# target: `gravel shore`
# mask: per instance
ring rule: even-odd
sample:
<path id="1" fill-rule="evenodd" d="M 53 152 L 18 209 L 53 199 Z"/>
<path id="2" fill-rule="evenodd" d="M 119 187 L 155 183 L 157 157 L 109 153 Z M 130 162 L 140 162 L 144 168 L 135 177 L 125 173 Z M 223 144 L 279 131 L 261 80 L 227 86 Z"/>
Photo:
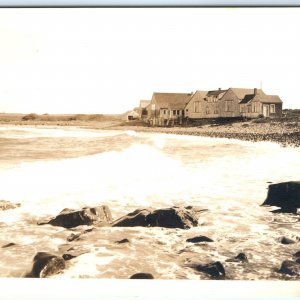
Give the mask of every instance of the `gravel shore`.
<path id="1" fill-rule="evenodd" d="M 272 121 L 262 122 L 258 122 L 254 120 L 246 122 L 239 122 L 219 125 L 217 124 L 211 124 L 199 126 L 157 127 L 150 127 L 139 122 L 126 122 L 118 120 L 96 120 L 50 121 L 35 120 L 23 121 L 18 120 L 7 122 L 0 121 L 0 125 L 29 126 L 44 127 L 46 126 L 79 127 L 87 129 L 112 130 L 132 130 L 142 132 L 154 132 L 172 134 L 186 135 L 201 136 L 223 138 L 236 139 L 255 142 L 262 141 L 268 141 L 277 143 L 283 146 L 300 147 L 300 121 L 287 121 L 289 120 L 278 122 Z"/>
<path id="2" fill-rule="evenodd" d="M 261 141 L 268 141 L 278 143 L 284 146 L 300 147 L 300 123 L 296 122 L 282 123 L 263 123 L 242 122 L 226 125 L 206 125 L 195 127 L 172 127 L 168 128 L 160 127 L 132 126 L 114 126 L 109 129 L 115 129 L 132 130 L 146 132 L 154 132 L 185 135 L 201 136 L 223 138 L 236 139 L 256 142 Z"/>

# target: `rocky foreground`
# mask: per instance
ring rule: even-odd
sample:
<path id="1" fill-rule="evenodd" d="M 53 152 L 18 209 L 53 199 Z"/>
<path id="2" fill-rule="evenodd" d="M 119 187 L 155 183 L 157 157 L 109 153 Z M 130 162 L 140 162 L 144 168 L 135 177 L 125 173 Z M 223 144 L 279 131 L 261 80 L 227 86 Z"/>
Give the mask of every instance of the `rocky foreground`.
<path id="1" fill-rule="evenodd" d="M 138 209 L 114 220 L 107 204 L 95 207 L 85 207 L 79 210 L 65 209 L 58 215 L 48 219 L 39 221 L 38 225 L 56 227 L 59 233 L 63 227 L 67 229 L 66 244 L 62 245 L 59 253 L 43 252 L 37 252 L 33 258 L 31 270 L 24 275 L 25 277 L 42 278 L 57 275 L 70 267 L 69 261 L 90 252 L 89 245 L 85 243 L 92 237 L 94 239 L 106 233 L 104 229 L 111 229 L 111 236 L 115 234 L 112 228 L 120 228 L 118 238 L 112 242 L 116 247 L 130 247 L 132 241 L 129 233 L 124 228 L 144 228 L 145 232 L 153 228 L 162 228 L 166 230 L 181 230 L 185 232 L 203 225 L 203 215 L 209 210 L 196 206 L 176 206 L 157 209 L 149 207 Z M 238 269 L 256 271 L 251 265 L 258 267 L 259 263 L 254 261 L 259 258 L 248 252 L 237 252 L 233 255 L 229 253 L 225 255 L 223 260 L 204 259 L 195 252 L 191 251 L 192 247 L 188 246 L 177 253 L 187 255 L 182 262 L 184 267 L 198 274 L 200 279 L 237 279 L 231 269 L 236 269 L 235 265 L 239 265 Z M 300 182 L 285 182 L 278 184 L 270 184 L 266 201 L 261 205 L 282 207 L 272 212 L 275 214 L 294 214 L 298 223 L 300 219 L 297 210 L 300 206 Z M 292 246 L 293 248 L 289 250 L 290 255 L 283 256 L 280 264 L 274 268 L 275 278 L 286 280 L 300 278 L 300 250 L 293 250 L 300 243 L 300 236 L 293 235 L 289 236 L 281 236 L 276 243 L 283 245 L 287 249 Z M 210 244 L 214 244 L 215 240 L 209 236 L 198 234 L 192 231 L 185 240 L 186 244 L 205 248 Z M 130 279 L 155 279 L 155 275 L 141 268 L 138 272 L 131 274 Z M 6 201 L 0 201 L 2 210 L 14 209 L 20 207 Z M 11 242 L 1 246 L 2 249 L 8 249 L 18 246 Z M 153 251 L 152 245 L 148 245 L 144 250 Z M 136 260 L 143 260 L 143 257 L 137 257 Z M 180 233 L 177 237 L 184 237 Z M 160 246 L 164 245 L 162 240 Z"/>

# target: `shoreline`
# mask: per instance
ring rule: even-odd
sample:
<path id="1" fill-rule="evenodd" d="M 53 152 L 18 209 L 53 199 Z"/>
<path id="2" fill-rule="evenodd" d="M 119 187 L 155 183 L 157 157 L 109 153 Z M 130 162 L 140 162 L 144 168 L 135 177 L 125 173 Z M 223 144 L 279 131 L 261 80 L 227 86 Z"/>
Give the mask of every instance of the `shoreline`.
<path id="1" fill-rule="evenodd" d="M 36 121 L 0 122 L 0 126 L 26 126 L 47 127 L 51 126 L 72 127 L 77 127 L 85 129 L 100 130 L 131 130 L 139 132 L 161 133 L 170 134 L 208 137 L 217 138 L 224 138 L 255 142 L 271 142 L 279 144 L 284 147 L 300 147 L 300 122 L 275 122 L 257 123 L 252 121 L 244 122 L 239 122 L 228 124 L 218 125 L 214 124 L 198 126 L 182 127 L 151 127 L 144 125 L 121 121 L 72 121 L 68 122 L 64 121 Z"/>
<path id="2" fill-rule="evenodd" d="M 271 142 L 279 144 L 285 147 L 289 146 L 292 147 L 300 147 L 300 127 L 297 126 L 293 127 L 289 127 L 282 124 L 264 123 L 266 124 L 257 124 L 249 122 L 245 122 L 243 123 L 236 123 L 229 125 L 207 125 L 196 127 L 172 127 L 168 128 L 160 127 L 132 126 L 114 126 L 108 129 L 119 130 L 133 130 L 139 132 L 144 132 L 161 133 L 182 135 L 199 136 L 217 138 L 223 138 L 234 139 L 253 142 Z"/>

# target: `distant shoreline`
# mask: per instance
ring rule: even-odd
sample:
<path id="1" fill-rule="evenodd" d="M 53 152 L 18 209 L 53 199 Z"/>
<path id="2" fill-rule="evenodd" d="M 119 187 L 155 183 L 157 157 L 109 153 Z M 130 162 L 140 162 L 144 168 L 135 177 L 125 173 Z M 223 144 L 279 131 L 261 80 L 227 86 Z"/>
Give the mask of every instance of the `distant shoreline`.
<path id="1" fill-rule="evenodd" d="M 112 116 L 102 115 L 77 115 L 65 117 L 61 119 L 56 116 L 50 115 L 41 119 L 27 120 L 23 120 L 19 117 L 13 118 L 3 118 L 3 116 L 9 116 L 4 114 L 0 119 L 0 125 L 33 126 L 49 126 L 78 127 L 87 129 L 102 130 L 133 130 L 139 132 L 164 133 L 169 134 L 185 135 L 235 139 L 254 142 L 267 141 L 276 143 L 283 146 L 300 147 L 300 118 L 286 119 L 279 121 L 260 119 L 252 120 L 241 122 L 236 122 L 225 124 L 208 124 L 200 126 L 166 127 L 151 127 L 144 125 L 139 121 L 126 121 L 120 116 L 116 115 Z"/>
<path id="2" fill-rule="evenodd" d="M 249 122 L 243 123 L 236 123 L 229 125 L 221 125 L 217 126 L 211 125 L 206 125 L 198 127 L 172 127 L 168 128 L 160 127 L 130 126 L 114 126 L 109 129 L 124 130 L 134 130 L 140 132 L 149 132 L 196 136 L 200 136 L 218 138 L 222 138 L 235 139 L 254 142 L 269 141 L 285 146 L 300 147 L 300 125 L 290 124 L 287 126 L 283 124 L 274 124 L 270 123 L 264 124 L 257 124 Z"/>

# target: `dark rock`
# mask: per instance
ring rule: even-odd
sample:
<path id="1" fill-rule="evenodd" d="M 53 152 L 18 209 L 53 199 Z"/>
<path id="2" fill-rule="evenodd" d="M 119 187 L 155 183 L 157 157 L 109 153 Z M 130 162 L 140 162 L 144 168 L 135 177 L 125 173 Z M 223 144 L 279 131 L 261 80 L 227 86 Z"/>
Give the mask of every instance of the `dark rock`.
<path id="1" fill-rule="evenodd" d="M 62 255 L 62 256 L 65 261 L 68 260 L 75 258 L 86 253 L 88 253 L 91 251 L 89 250 L 79 246 L 75 246 L 70 248 Z"/>
<path id="2" fill-rule="evenodd" d="M 10 243 L 3 245 L 2 248 L 6 248 L 16 245 L 15 243 Z"/>
<path id="3" fill-rule="evenodd" d="M 147 216 L 153 211 L 150 209 L 138 209 L 130 213 L 125 216 L 120 218 L 113 222 L 113 227 L 126 227 L 141 226 L 145 227 L 150 225 L 148 223 L 147 220 Z"/>
<path id="4" fill-rule="evenodd" d="M 297 208 L 300 208 L 300 181 L 289 181 L 291 182 L 286 182 L 275 184 L 269 185 L 269 188 L 267 198 L 262 205 L 267 206 L 274 206 L 281 207 L 281 209 L 272 212 L 276 212 L 297 213 Z"/>
<path id="5" fill-rule="evenodd" d="M 115 243 L 120 244 L 127 243 L 131 242 L 126 238 L 121 240 L 115 242 Z"/>
<path id="6" fill-rule="evenodd" d="M 214 278 L 218 279 L 225 277 L 225 270 L 223 265 L 219 262 L 219 261 L 208 264 L 202 265 L 196 265 L 195 268 L 197 271 L 205 273 L 209 275 Z"/>
<path id="7" fill-rule="evenodd" d="M 112 218 L 110 210 L 107 206 L 103 205 L 105 206 L 101 206 L 90 208 L 86 207 L 82 209 L 77 211 L 69 209 L 65 209 L 57 216 L 49 221 L 38 222 L 38 225 L 49 224 L 56 226 L 61 226 L 66 228 L 70 228 L 82 225 L 91 225 L 93 224 L 99 226 L 109 226 L 112 221 Z"/>
<path id="8" fill-rule="evenodd" d="M 300 258 L 297 258 L 296 261 L 297 264 L 300 264 Z"/>
<path id="9" fill-rule="evenodd" d="M 150 273 L 137 273 L 133 275 L 129 278 L 132 279 L 154 279 L 153 275 Z"/>
<path id="10" fill-rule="evenodd" d="M 242 253 L 240 253 L 236 256 L 232 258 L 227 259 L 226 262 L 248 262 L 248 258 L 247 258 L 246 254 L 245 254 L 241 252 Z"/>
<path id="11" fill-rule="evenodd" d="M 38 252 L 35 256 L 33 260 L 33 267 L 31 271 L 26 277 L 40 278 L 44 278 L 57 273 L 64 269 L 65 267 L 65 263 L 63 258 L 55 255 L 50 254 L 46 252 Z"/>
<path id="12" fill-rule="evenodd" d="M 278 272 L 289 275 L 293 276 L 296 275 L 300 274 L 300 266 L 297 262 L 289 260 L 285 260 L 284 262 L 283 260 L 281 267 Z"/>
<path id="13" fill-rule="evenodd" d="M 176 228 L 187 229 L 198 225 L 199 213 L 203 211 L 193 207 L 171 207 L 173 208 L 159 209 L 155 210 L 151 209 L 139 209 L 113 222 L 113 227 L 124 227 L 141 226 L 148 227 L 146 226 L 155 227 Z"/>
<path id="14" fill-rule="evenodd" d="M 0 211 L 2 211 L 10 209 L 14 209 L 19 207 L 22 205 L 19 203 L 12 203 L 6 200 L 0 200 Z"/>
<path id="15" fill-rule="evenodd" d="M 299 257 L 300 259 L 300 250 L 295 253 L 294 254 L 295 257 Z"/>
<path id="16" fill-rule="evenodd" d="M 78 257 L 71 254 L 67 253 L 66 253 L 62 255 L 62 258 L 66 261 L 71 259 L 76 257 Z"/>
<path id="17" fill-rule="evenodd" d="M 213 242 L 213 240 L 205 236 L 198 236 L 196 237 L 190 238 L 185 241 L 188 242 L 195 243 L 204 242 Z"/>
<path id="18" fill-rule="evenodd" d="M 285 237 L 281 237 L 279 240 L 281 243 L 286 245 L 287 244 L 294 244 L 295 242 L 295 241 L 289 238 Z"/>
<path id="19" fill-rule="evenodd" d="M 69 242 L 73 241 L 77 239 L 79 239 L 80 235 L 81 234 L 77 234 L 71 233 L 67 238 L 67 239 Z"/>

